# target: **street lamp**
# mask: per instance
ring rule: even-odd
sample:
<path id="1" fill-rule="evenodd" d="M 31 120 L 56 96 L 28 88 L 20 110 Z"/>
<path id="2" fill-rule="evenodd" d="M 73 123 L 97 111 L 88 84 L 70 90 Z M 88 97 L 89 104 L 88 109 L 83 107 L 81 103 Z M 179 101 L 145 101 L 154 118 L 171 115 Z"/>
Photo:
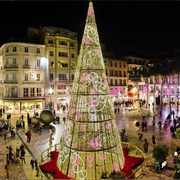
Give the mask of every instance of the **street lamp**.
<path id="1" fill-rule="evenodd" d="M 50 99 L 51 111 L 52 109 L 52 99 L 53 89 L 50 85 L 49 90 Z"/>

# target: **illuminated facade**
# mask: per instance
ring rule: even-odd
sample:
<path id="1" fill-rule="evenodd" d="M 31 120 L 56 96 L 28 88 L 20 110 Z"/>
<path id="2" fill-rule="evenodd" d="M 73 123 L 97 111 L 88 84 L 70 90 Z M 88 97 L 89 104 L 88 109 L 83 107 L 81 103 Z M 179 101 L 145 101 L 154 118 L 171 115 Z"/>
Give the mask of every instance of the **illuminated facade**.
<path id="1" fill-rule="evenodd" d="M 14 42 L 12 43 L 7 43 L 1 46 L 0 51 L 0 91 L 1 101 L 0 106 L 5 108 L 6 111 L 13 112 L 19 112 L 19 110 L 26 111 L 26 110 L 43 109 L 43 103 L 45 100 L 44 82 L 45 76 L 45 70 L 48 66 L 44 57 L 45 51 L 45 46 L 38 44 L 22 43 Z"/>
<path id="2" fill-rule="evenodd" d="M 78 55 L 78 48 L 77 33 L 71 31 L 67 29 L 59 28 L 49 26 L 51 27 L 44 27 L 42 30 L 42 37 L 46 48 L 45 55 L 48 61 L 48 65 L 46 81 L 46 89 L 48 89 L 50 85 L 53 90 L 53 91 L 52 95 L 48 95 L 52 97 L 52 105 L 54 109 L 58 111 L 62 110 L 62 107 L 65 106 L 67 110 L 69 102 L 72 85 L 74 78 L 76 63 Z M 49 101 L 50 103 L 50 98 Z"/>

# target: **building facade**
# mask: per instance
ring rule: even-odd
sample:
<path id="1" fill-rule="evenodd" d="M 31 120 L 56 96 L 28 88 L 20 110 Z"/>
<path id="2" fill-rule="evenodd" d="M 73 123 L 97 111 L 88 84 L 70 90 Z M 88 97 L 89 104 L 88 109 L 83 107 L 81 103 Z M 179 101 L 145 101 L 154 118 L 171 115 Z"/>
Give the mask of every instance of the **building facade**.
<path id="1" fill-rule="evenodd" d="M 5 108 L 6 111 L 15 111 L 39 109 L 43 109 L 43 102 L 45 101 L 44 80 L 45 75 L 45 71 L 47 64 L 44 57 L 45 51 L 45 45 L 16 42 L 8 43 L 2 45 L 0 49 L 0 95 L 1 99 L 0 102 L 0 106 Z"/>
<path id="2" fill-rule="evenodd" d="M 78 55 L 78 44 L 77 33 L 71 31 L 67 29 L 59 28 L 49 26 L 51 27 L 45 27 L 39 30 L 32 28 L 28 28 L 28 35 L 32 40 L 35 36 L 38 41 L 20 40 L 13 41 L 3 44 L 0 48 L 0 108 L 4 108 L 8 112 L 29 112 L 40 111 L 47 108 L 50 108 L 60 112 L 67 109 L 69 104 L 71 94 L 71 90 L 73 82 Z M 139 99 L 146 100 L 147 103 L 166 104 L 177 104 L 179 101 L 179 83 L 179 76 L 175 75 L 169 76 L 163 79 L 159 76 L 156 77 L 144 78 L 137 84 L 133 81 L 129 80 L 128 71 L 135 67 L 140 68 L 149 59 L 129 54 L 118 59 L 104 55 L 104 62 L 111 96 L 114 103 L 121 103 L 124 101 Z M 135 92 L 133 97 L 128 95 L 132 90 Z"/>

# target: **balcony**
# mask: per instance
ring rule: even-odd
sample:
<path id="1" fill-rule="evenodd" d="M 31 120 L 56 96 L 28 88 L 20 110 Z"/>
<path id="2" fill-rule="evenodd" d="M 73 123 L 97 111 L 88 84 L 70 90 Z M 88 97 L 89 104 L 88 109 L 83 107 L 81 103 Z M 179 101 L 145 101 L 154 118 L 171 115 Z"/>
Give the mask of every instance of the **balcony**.
<path id="1" fill-rule="evenodd" d="M 23 68 L 26 69 L 30 69 L 30 65 L 23 65 Z"/>
<path id="2" fill-rule="evenodd" d="M 9 84 L 7 83 L 16 84 L 18 83 L 18 80 L 3 80 L 5 81 L 3 82 Z"/>
<path id="3" fill-rule="evenodd" d="M 16 64 L 7 64 L 9 65 L 4 65 L 4 69 L 11 68 L 18 68 L 18 65 Z"/>
<path id="4" fill-rule="evenodd" d="M 43 81 L 23 81 L 23 84 L 43 84 Z"/>
<path id="5" fill-rule="evenodd" d="M 36 66 L 35 69 L 42 69 L 42 66 Z"/>

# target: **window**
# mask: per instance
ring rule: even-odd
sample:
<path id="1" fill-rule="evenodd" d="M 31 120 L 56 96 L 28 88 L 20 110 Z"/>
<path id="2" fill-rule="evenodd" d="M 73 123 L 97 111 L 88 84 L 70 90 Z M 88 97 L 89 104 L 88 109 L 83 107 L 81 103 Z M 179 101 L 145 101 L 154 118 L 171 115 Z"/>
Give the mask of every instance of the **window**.
<path id="1" fill-rule="evenodd" d="M 23 95 L 24 97 L 28 97 L 28 88 L 23 88 Z"/>
<path id="2" fill-rule="evenodd" d="M 122 71 L 119 71 L 119 77 L 122 77 Z"/>
<path id="3" fill-rule="evenodd" d="M 59 74 L 58 77 L 59 82 L 61 80 L 67 80 L 67 74 Z"/>
<path id="4" fill-rule="evenodd" d="M 17 81 L 17 77 L 16 74 L 13 74 L 12 76 L 13 82 L 16 82 Z"/>
<path id="5" fill-rule="evenodd" d="M 38 47 L 36 52 L 39 53 L 40 53 L 40 47 L 39 49 Z"/>
<path id="6" fill-rule="evenodd" d="M 71 80 L 74 80 L 74 74 L 71 74 Z"/>
<path id="7" fill-rule="evenodd" d="M 70 43 L 70 47 L 74 48 L 75 47 L 74 43 Z"/>
<path id="8" fill-rule="evenodd" d="M 40 74 L 36 74 L 36 77 L 37 81 L 40 81 Z"/>
<path id="9" fill-rule="evenodd" d="M 73 53 L 71 53 L 71 58 L 75 58 L 75 54 Z"/>
<path id="10" fill-rule="evenodd" d="M 24 80 L 27 81 L 28 81 L 28 73 L 25 73 Z"/>
<path id="11" fill-rule="evenodd" d="M 16 58 L 13 58 L 13 65 L 16 65 Z"/>
<path id="12" fill-rule="evenodd" d="M 6 80 L 9 80 L 9 74 L 6 74 Z"/>
<path id="13" fill-rule="evenodd" d="M 106 70 L 106 76 L 108 76 L 109 75 L 108 70 L 107 68 Z"/>
<path id="14" fill-rule="evenodd" d="M 41 88 L 37 88 L 36 90 L 37 92 L 37 96 L 41 96 L 42 92 Z"/>
<path id="15" fill-rule="evenodd" d="M 126 68 L 126 63 L 124 63 L 124 68 Z"/>
<path id="16" fill-rule="evenodd" d="M 123 86 L 126 86 L 126 80 L 123 80 Z"/>
<path id="17" fill-rule="evenodd" d="M 9 59 L 6 59 L 6 65 L 9 65 Z"/>
<path id="18" fill-rule="evenodd" d="M 118 70 L 115 70 L 115 76 L 118 77 Z"/>
<path id="19" fill-rule="evenodd" d="M 54 56 L 54 51 L 50 51 L 49 55 L 52 56 Z"/>
<path id="20" fill-rule="evenodd" d="M 58 85 L 58 90 L 65 90 L 66 89 L 66 85 Z"/>
<path id="21" fill-rule="evenodd" d="M 122 86 L 122 79 L 119 80 L 119 85 Z"/>
<path id="22" fill-rule="evenodd" d="M 113 86 L 113 79 L 110 79 L 110 85 Z"/>
<path id="23" fill-rule="evenodd" d="M 48 40 L 48 44 L 53 44 L 53 40 Z"/>
<path id="24" fill-rule="evenodd" d="M 6 48 L 6 53 L 10 52 L 9 51 L 9 47 Z"/>
<path id="25" fill-rule="evenodd" d="M 60 52 L 58 53 L 60 57 L 68 57 L 68 53 L 66 52 Z"/>
<path id="26" fill-rule="evenodd" d="M 54 62 L 52 60 L 50 63 L 50 68 L 54 68 Z"/>
<path id="27" fill-rule="evenodd" d="M 115 67 L 117 67 L 117 62 L 115 62 Z"/>
<path id="28" fill-rule="evenodd" d="M 62 65 L 62 67 L 68 67 L 68 63 L 61 63 Z"/>
<path id="29" fill-rule="evenodd" d="M 54 79 L 54 75 L 51 73 L 50 74 L 50 75 L 49 79 L 50 77 L 50 81 L 51 83 Z"/>
<path id="30" fill-rule="evenodd" d="M 116 78 L 115 81 L 115 86 L 118 86 L 118 82 Z"/>
<path id="31" fill-rule="evenodd" d="M 28 47 L 25 47 L 25 52 L 28 52 Z"/>
<path id="32" fill-rule="evenodd" d="M 25 66 L 29 66 L 28 59 L 26 59 L 25 58 L 24 63 Z"/>
<path id="33" fill-rule="evenodd" d="M 126 71 L 124 71 L 124 77 L 126 77 Z"/>
<path id="34" fill-rule="evenodd" d="M 110 70 L 110 76 L 113 76 L 113 70 Z"/>
<path id="35" fill-rule="evenodd" d="M 67 42 L 65 41 L 59 41 L 59 45 L 63 45 L 67 46 Z"/>
<path id="36" fill-rule="evenodd" d="M 36 67 L 40 68 L 41 63 L 40 59 L 37 59 L 36 63 Z"/>
<path id="37" fill-rule="evenodd" d="M 14 53 L 15 51 L 16 53 L 17 49 L 14 45 L 13 50 Z"/>
<path id="38" fill-rule="evenodd" d="M 119 64 L 119 67 L 121 67 L 121 61 Z"/>
<path id="39" fill-rule="evenodd" d="M 30 88 L 30 96 L 33 97 L 35 96 L 35 88 Z"/>
<path id="40" fill-rule="evenodd" d="M 110 66 L 113 66 L 113 62 L 111 60 L 110 62 Z"/>

